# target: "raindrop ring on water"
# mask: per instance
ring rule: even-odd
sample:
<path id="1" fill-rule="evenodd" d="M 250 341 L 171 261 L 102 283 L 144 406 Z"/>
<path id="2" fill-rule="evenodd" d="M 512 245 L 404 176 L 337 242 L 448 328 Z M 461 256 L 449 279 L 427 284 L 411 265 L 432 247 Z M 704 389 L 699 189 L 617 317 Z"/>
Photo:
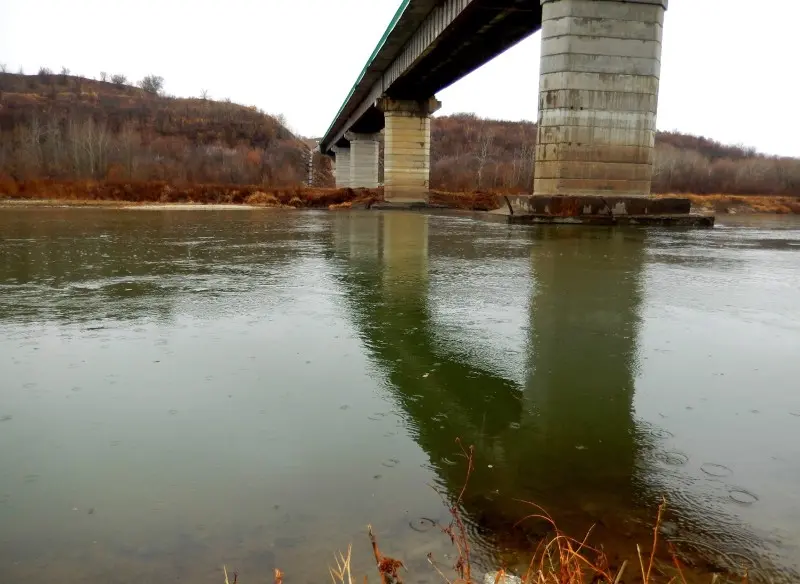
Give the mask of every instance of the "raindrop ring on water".
<path id="1" fill-rule="evenodd" d="M 666 464 L 676 466 L 681 466 L 687 464 L 689 459 L 687 455 L 681 452 L 675 451 L 667 451 L 658 454 L 657 457 L 658 459 Z"/>
<path id="2" fill-rule="evenodd" d="M 423 533 L 429 531 L 436 526 L 436 522 L 430 518 L 422 517 L 415 521 L 410 521 L 409 526 L 415 531 Z"/>
<path id="3" fill-rule="evenodd" d="M 706 474 L 710 476 L 719 477 L 726 477 L 732 475 L 733 471 L 729 468 L 725 466 L 713 463 L 705 463 L 701 465 L 701 470 Z"/>
<path id="4" fill-rule="evenodd" d="M 662 428 L 651 428 L 649 431 L 650 435 L 657 438 L 664 439 L 673 438 L 674 434 L 667 430 Z"/>
<path id="5" fill-rule="evenodd" d="M 751 505 L 760 500 L 759 499 L 758 496 L 744 489 L 738 488 L 731 488 L 728 493 L 730 499 L 742 505 Z"/>

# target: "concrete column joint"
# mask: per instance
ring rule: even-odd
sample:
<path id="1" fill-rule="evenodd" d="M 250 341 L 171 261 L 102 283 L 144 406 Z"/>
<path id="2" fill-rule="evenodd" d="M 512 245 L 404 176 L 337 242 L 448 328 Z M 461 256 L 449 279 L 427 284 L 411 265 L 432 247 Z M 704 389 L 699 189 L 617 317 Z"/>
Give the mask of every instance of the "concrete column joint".
<path id="1" fill-rule="evenodd" d="M 385 96 L 377 100 L 376 106 L 385 114 L 389 113 L 401 115 L 420 117 L 427 117 L 439 110 L 443 104 L 434 97 L 424 100 L 398 100 Z"/>
<path id="2" fill-rule="evenodd" d="M 645 4 L 658 5 L 662 6 L 665 10 L 668 9 L 668 4 L 669 0 L 622 0 L 623 3 L 636 4 Z M 541 5 L 548 3 L 562 1 L 560 0 L 540 0 Z M 591 0 L 597 2 L 620 2 L 620 0 Z"/>

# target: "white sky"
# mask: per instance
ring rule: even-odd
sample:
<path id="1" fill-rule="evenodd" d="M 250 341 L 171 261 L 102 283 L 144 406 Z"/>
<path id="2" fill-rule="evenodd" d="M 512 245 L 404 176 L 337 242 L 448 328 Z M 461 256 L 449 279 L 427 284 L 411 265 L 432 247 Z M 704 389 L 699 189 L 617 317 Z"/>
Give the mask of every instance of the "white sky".
<path id="1" fill-rule="evenodd" d="M 150 72 L 165 77 L 165 91 L 178 96 L 199 96 L 201 89 L 208 89 L 211 97 L 256 106 L 272 114 L 284 114 L 293 130 L 305 136 L 320 136 L 327 128 L 401 0 L 0 0 L 0 61 L 15 73 L 21 65 L 29 75 L 43 65 L 57 70 L 66 65 L 75 74 L 98 78 L 100 71 L 123 73 L 136 81 Z M 800 87 L 799 1 L 794 0 L 671 0 L 665 21 L 658 128 L 702 135 L 727 143 L 743 143 L 766 153 L 800 156 L 800 121 L 796 109 Z M 480 116 L 513 120 L 536 119 L 540 35 L 535 35 L 436 96 L 445 103 L 441 113 L 473 112 Z"/>

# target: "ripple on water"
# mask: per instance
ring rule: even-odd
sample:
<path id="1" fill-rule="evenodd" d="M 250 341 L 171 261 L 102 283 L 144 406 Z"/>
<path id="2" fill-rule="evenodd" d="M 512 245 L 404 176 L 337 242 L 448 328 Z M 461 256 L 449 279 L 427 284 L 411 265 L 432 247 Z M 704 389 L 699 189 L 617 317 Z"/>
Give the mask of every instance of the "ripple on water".
<path id="1" fill-rule="evenodd" d="M 737 503 L 748 506 L 753 504 L 759 500 L 758 496 L 751 492 L 744 489 L 738 488 L 731 488 L 728 493 L 730 499 Z"/>
<path id="2" fill-rule="evenodd" d="M 676 451 L 666 451 L 655 454 L 657 459 L 666 464 L 674 466 L 682 466 L 688 463 L 689 457 L 684 453 Z"/>
<path id="3" fill-rule="evenodd" d="M 714 463 L 703 463 L 701 466 L 701 470 L 706 474 L 710 476 L 717 477 L 727 477 L 732 475 L 733 471 L 729 468 L 723 465 L 718 464 Z"/>
<path id="4" fill-rule="evenodd" d="M 420 518 L 409 522 L 409 526 L 415 531 L 422 533 L 427 532 L 436 527 L 436 522 L 432 519 L 424 517 Z"/>
<path id="5" fill-rule="evenodd" d="M 663 439 L 668 439 L 674 437 L 673 433 L 665 429 L 656 427 L 650 427 L 647 431 L 650 435 L 656 438 Z"/>

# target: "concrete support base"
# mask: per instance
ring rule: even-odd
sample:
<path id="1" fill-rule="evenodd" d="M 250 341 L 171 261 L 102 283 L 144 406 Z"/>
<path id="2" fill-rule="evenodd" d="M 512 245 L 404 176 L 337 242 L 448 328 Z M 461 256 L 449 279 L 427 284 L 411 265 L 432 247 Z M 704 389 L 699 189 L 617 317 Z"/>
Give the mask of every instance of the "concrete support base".
<path id="1" fill-rule="evenodd" d="M 379 134 L 360 134 L 349 132 L 345 136 L 350 142 L 350 155 L 349 159 L 350 169 L 350 188 L 369 188 L 373 189 L 378 187 L 379 161 Z"/>
<path id="2" fill-rule="evenodd" d="M 518 195 L 505 197 L 506 207 L 498 210 L 496 214 L 505 216 L 509 223 L 525 224 L 538 223 L 561 223 L 599 225 L 663 225 L 713 227 L 715 220 L 714 215 L 691 214 L 691 204 L 688 198 L 672 197 L 664 198 L 633 196 L 578 196 Z"/>
<path id="3" fill-rule="evenodd" d="M 542 5 L 542 28 L 538 130 L 534 177 L 534 193 L 544 195 L 646 195 L 650 193 L 660 70 L 662 29 L 667 0 L 540 0 Z"/>
<path id="4" fill-rule="evenodd" d="M 441 103 L 434 98 L 424 101 L 395 100 L 385 97 L 379 100 L 378 106 L 384 112 L 385 120 L 384 141 L 384 197 L 387 202 L 404 203 L 425 203 L 428 199 L 430 168 L 430 115 L 441 107 Z"/>
<path id="5" fill-rule="evenodd" d="M 334 169 L 336 185 L 337 188 L 351 188 L 351 153 L 349 148 L 334 146 L 332 149 L 336 155 Z"/>

